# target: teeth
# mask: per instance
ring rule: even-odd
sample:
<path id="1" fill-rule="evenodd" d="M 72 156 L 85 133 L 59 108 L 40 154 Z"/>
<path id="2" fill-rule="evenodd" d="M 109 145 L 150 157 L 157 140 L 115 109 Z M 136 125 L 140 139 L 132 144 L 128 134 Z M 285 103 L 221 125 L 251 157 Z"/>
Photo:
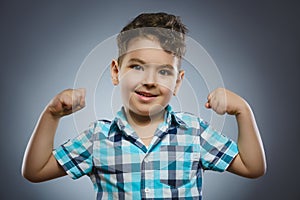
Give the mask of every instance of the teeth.
<path id="1" fill-rule="evenodd" d="M 141 92 L 138 92 L 138 94 L 139 94 L 146 97 L 152 97 L 154 95 Z"/>
<path id="2" fill-rule="evenodd" d="M 146 97 L 150 97 L 152 95 L 141 93 L 141 95 Z"/>

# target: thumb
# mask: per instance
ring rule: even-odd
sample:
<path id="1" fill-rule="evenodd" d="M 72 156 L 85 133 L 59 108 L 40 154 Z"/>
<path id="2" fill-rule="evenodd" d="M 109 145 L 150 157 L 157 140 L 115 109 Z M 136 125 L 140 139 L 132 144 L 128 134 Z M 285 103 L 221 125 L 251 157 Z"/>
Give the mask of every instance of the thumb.
<path id="1" fill-rule="evenodd" d="M 207 102 L 206 101 L 205 106 L 208 110 L 209 108 L 210 110 L 211 106 L 209 102 Z"/>

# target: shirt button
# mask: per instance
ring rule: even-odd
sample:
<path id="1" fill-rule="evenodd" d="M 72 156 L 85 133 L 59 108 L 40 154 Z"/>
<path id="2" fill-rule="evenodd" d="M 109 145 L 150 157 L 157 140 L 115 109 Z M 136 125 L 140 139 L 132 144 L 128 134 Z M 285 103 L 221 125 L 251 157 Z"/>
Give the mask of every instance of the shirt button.
<path id="1" fill-rule="evenodd" d="M 196 154 L 193 154 L 192 158 L 193 156 L 193 159 L 200 159 L 198 155 L 199 154 L 194 153 Z"/>
<path id="2" fill-rule="evenodd" d="M 145 192 L 147 193 L 151 191 L 150 190 L 149 188 L 145 188 Z"/>
<path id="3" fill-rule="evenodd" d="M 149 161 L 147 157 L 145 159 L 144 157 L 144 162 L 148 163 L 148 161 Z"/>

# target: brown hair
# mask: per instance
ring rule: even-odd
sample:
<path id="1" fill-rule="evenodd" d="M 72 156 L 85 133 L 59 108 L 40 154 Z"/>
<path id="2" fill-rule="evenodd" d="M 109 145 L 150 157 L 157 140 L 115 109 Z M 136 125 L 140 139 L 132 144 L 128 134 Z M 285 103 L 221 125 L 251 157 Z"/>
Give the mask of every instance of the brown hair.
<path id="1" fill-rule="evenodd" d="M 173 54 L 181 59 L 185 52 L 185 35 L 188 30 L 184 24 L 181 21 L 180 17 L 170 14 L 159 12 L 161 13 L 144 13 L 139 15 L 126 25 L 117 36 L 117 40 L 119 52 L 119 56 L 118 60 L 119 64 L 121 64 L 123 56 L 126 52 L 129 41 L 134 38 L 141 37 L 151 38 L 151 36 L 157 39 L 163 49 L 168 52 Z"/>

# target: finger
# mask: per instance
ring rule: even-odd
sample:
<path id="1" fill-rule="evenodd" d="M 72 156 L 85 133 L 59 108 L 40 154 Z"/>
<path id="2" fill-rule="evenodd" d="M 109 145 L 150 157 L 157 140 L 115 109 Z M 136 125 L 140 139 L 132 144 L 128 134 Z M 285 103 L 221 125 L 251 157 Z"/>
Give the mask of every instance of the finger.
<path id="1" fill-rule="evenodd" d="M 207 99 L 208 101 L 212 98 L 213 94 L 213 92 L 212 92 L 208 94 Z"/>
<path id="2" fill-rule="evenodd" d="M 79 105 L 77 105 L 77 106 L 72 108 L 72 113 L 74 113 L 82 109 L 83 107 Z"/>
<path id="3" fill-rule="evenodd" d="M 215 112 L 220 115 L 224 115 L 226 113 L 224 108 L 221 107 L 223 106 L 220 106 L 216 108 Z"/>
<path id="4" fill-rule="evenodd" d="M 72 101 L 72 97 L 66 93 L 64 93 L 59 97 L 59 101 L 61 105 L 64 110 L 71 110 L 72 108 L 73 103 Z"/>
<path id="5" fill-rule="evenodd" d="M 84 88 L 79 88 L 74 91 L 77 91 L 79 93 L 81 93 L 79 94 L 83 97 L 85 97 L 86 93 L 86 89 Z"/>
<path id="6" fill-rule="evenodd" d="M 213 92 L 212 92 L 208 94 L 207 98 L 207 102 L 205 103 L 205 107 L 209 109 L 212 108 L 211 104 L 211 100 L 213 96 Z"/>
<path id="7" fill-rule="evenodd" d="M 217 100 L 218 101 L 215 101 L 213 108 L 213 109 L 217 114 L 222 115 L 226 113 L 226 107 L 224 107 L 224 105 L 221 101 Z"/>
<path id="8" fill-rule="evenodd" d="M 77 107 L 79 107 L 80 106 L 81 96 L 79 92 L 75 91 L 74 91 L 72 95 L 72 107 L 74 111 Z"/>
<path id="9" fill-rule="evenodd" d="M 206 108 L 210 109 L 211 107 L 209 102 L 206 102 L 205 105 Z"/>
<path id="10" fill-rule="evenodd" d="M 81 104 L 79 104 L 81 108 L 85 107 L 86 103 L 84 96 L 82 99 L 81 97 L 80 103 Z"/>
<path id="11" fill-rule="evenodd" d="M 209 103 L 211 108 L 212 108 L 212 110 L 216 112 L 216 111 L 218 107 L 218 102 L 216 98 L 212 98 Z"/>
<path id="12" fill-rule="evenodd" d="M 83 88 L 79 88 L 81 89 L 77 89 L 73 91 L 73 112 L 75 112 L 81 109 L 85 106 L 85 89 Z"/>
<path id="13" fill-rule="evenodd" d="M 218 99 L 217 99 L 214 97 L 210 100 L 209 105 L 213 111 L 217 113 L 218 115 L 220 111 L 219 105 L 219 103 Z"/>
<path id="14" fill-rule="evenodd" d="M 86 100 L 85 102 L 86 96 L 86 89 L 84 88 L 80 88 L 79 91 L 81 95 L 80 104 L 80 105 L 82 108 L 85 107 L 85 106 L 86 102 L 85 104 Z"/>

